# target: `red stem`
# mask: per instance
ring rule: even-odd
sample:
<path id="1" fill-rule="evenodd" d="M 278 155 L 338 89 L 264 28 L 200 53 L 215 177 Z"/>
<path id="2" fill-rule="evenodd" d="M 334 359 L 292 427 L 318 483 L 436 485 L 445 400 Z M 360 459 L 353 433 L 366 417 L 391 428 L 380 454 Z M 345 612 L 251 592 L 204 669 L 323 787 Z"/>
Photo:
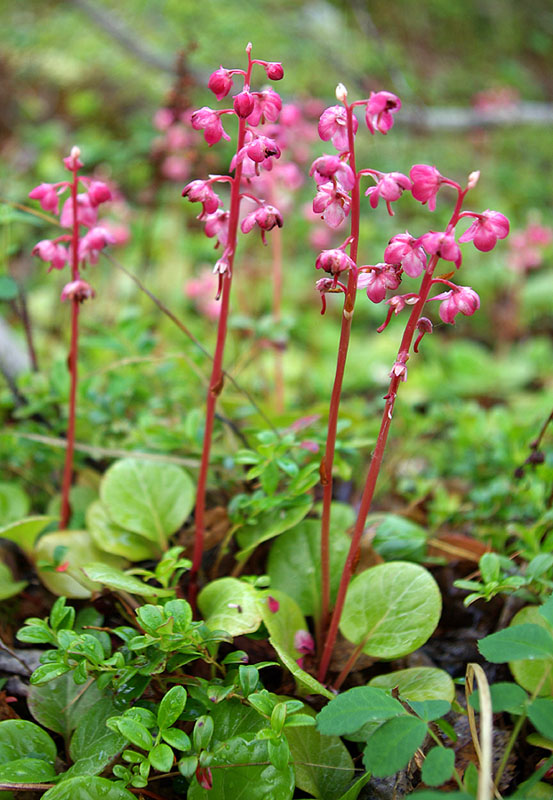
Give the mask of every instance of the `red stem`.
<path id="1" fill-rule="evenodd" d="M 65 530 L 68 526 L 71 514 L 69 495 L 72 481 L 75 433 L 77 382 L 78 342 L 78 322 L 80 303 L 75 297 L 72 301 L 71 338 L 68 366 L 70 377 L 69 415 L 67 433 L 67 445 L 62 485 L 60 529 Z M 72 249 L 72 281 L 79 280 L 78 256 L 79 238 L 78 205 L 77 195 L 78 191 L 78 167 L 74 167 L 71 188 L 71 195 L 73 212 Z"/>
<path id="2" fill-rule="evenodd" d="M 341 578 L 336 603 L 324 647 L 318 677 L 321 682 L 325 680 L 337 635 L 348 586 L 358 558 L 361 540 L 369 510 L 371 505 L 391 423 L 393 410 L 400 379 L 397 375 L 392 374 L 377 441 L 373 453 L 348 554 Z M 418 302 L 414 305 L 406 326 L 398 351 L 398 360 L 402 360 L 400 355 L 409 353 L 418 321 L 431 289 L 433 272 L 439 260 L 439 255 L 433 255 L 422 279 Z M 457 202 L 448 226 L 448 230 L 456 225 L 466 192 L 459 189 Z"/>
<path id="3" fill-rule="evenodd" d="M 321 482 L 323 489 L 323 506 L 321 524 L 321 613 L 318 625 L 318 637 L 319 643 L 328 623 L 330 604 L 330 553 L 329 546 L 330 514 L 332 498 L 332 471 L 335 451 L 336 435 L 341 393 L 349 343 L 357 286 L 357 271 L 350 268 L 344 303 L 335 377 L 331 396 L 325 452 L 320 466 Z M 351 199 L 350 257 L 356 264 L 359 240 L 360 198 L 360 177 L 356 172 L 354 135 L 353 126 L 353 106 L 346 105 L 349 155 L 349 164 L 356 177 Z"/>

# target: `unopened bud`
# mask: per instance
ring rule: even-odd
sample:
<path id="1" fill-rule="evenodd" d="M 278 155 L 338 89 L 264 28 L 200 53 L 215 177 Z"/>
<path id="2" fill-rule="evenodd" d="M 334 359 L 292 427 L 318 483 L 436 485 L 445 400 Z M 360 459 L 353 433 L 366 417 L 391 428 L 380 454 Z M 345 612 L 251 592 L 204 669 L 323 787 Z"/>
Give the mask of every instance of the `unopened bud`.
<path id="1" fill-rule="evenodd" d="M 347 100 L 348 93 L 346 88 L 344 84 L 339 83 L 336 88 L 335 92 L 337 100 L 343 103 Z"/>
<path id="2" fill-rule="evenodd" d="M 480 175 L 480 170 L 476 170 L 476 171 L 471 172 L 468 178 L 467 187 L 468 189 L 472 189 L 477 185 Z"/>

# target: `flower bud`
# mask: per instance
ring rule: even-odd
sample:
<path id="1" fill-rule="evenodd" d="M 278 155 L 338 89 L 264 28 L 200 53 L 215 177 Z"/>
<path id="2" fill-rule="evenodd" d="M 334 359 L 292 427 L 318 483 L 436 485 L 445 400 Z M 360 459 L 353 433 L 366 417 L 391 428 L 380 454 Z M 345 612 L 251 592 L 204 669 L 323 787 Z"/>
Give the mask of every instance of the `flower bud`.
<path id="1" fill-rule="evenodd" d="M 284 75 L 282 64 L 278 62 L 270 62 L 265 66 L 266 73 L 268 78 L 272 80 L 281 80 Z"/>
<path id="2" fill-rule="evenodd" d="M 343 83 L 339 83 L 336 88 L 335 93 L 336 97 L 338 101 L 344 103 L 347 99 L 348 93 L 346 88 Z"/>
<path id="3" fill-rule="evenodd" d="M 251 114 L 254 108 L 255 102 L 253 95 L 249 92 L 243 91 L 233 97 L 233 106 L 236 113 L 240 118 L 245 119 Z"/>

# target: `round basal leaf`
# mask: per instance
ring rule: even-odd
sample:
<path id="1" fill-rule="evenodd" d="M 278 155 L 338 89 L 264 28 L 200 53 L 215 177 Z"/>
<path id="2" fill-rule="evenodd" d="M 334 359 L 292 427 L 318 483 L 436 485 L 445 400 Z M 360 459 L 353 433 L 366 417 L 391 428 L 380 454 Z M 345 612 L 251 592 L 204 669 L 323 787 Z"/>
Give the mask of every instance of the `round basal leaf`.
<path id="1" fill-rule="evenodd" d="M 294 766 L 297 787 L 317 798 L 324 798 L 324 800 L 339 800 L 354 777 L 354 767 L 352 759 L 346 747 L 338 736 L 324 736 L 313 727 L 286 727 L 284 731 L 290 747 L 291 759 Z"/>
<path id="2" fill-rule="evenodd" d="M 509 660 L 509 667 L 516 681 L 527 691 L 532 694 L 539 688 L 538 695 L 543 696 L 553 696 L 553 660 L 549 658 L 533 658 L 535 659 Z M 553 630 L 540 613 L 538 606 L 528 606 L 521 609 L 513 618 L 509 626 L 512 627 L 523 624 L 539 625 L 545 632 L 553 634 Z"/>
<path id="3" fill-rule="evenodd" d="M 43 760 L 32 757 L 24 757 L 6 763 L 0 766 L 0 782 L 12 783 L 33 783 L 48 782 L 55 778 L 56 773 L 53 765 Z"/>
<path id="4" fill-rule="evenodd" d="M 546 630 L 537 623 L 519 623 L 485 637 L 478 642 L 478 647 L 482 655 L 489 661 L 493 663 L 504 663 L 510 660 L 543 659 L 553 659 L 553 638 L 550 632 Z"/>
<path id="5" fill-rule="evenodd" d="M 384 690 L 372 687 L 366 686 L 350 689 L 333 698 L 317 715 L 317 728 L 321 733 L 329 736 L 350 734 L 357 731 L 368 722 L 383 721 L 399 715 L 405 714 L 405 710 L 399 701 L 387 694 Z"/>
<path id="6" fill-rule="evenodd" d="M 311 675 L 300 667 L 295 659 L 291 656 L 274 640 L 270 638 L 269 642 L 273 647 L 285 667 L 290 671 L 294 678 L 301 694 L 318 694 L 331 699 L 335 698 L 333 694 Z"/>
<path id="7" fill-rule="evenodd" d="M 251 586 L 235 578 L 228 577 L 213 581 L 205 586 L 198 595 L 198 606 L 205 621 L 209 628 L 213 630 L 224 630 L 232 636 L 236 636 L 256 631 L 261 623 L 262 616 L 258 603 L 257 591 Z"/>
<path id="8" fill-rule="evenodd" d="M 0 562 L 0 600 L 4 600 L 17 594 L 27 586 L 27 581 L 15 581 L 11 572 L 8 566 L 2 562 Z"/>
<path id="9" fill-rule="evenodd" d="M 366 768 L 376 777 L 386 777 L 394 774 L 405 767 L 416 751 L 423 743 L 427 730 L 427 725 L 421 720 L 408 715 L 387 720 L 377 729 L 370 738 L 364 751 L 363 762 Z"/>
<path id="10" fill-rule="evenodd" d="M 86 525 L 95 544 L 102 550 L 125 558 L 130 561 L 138 561 L 157 558 L 161 555 L 161 549 L 143 536 L 124 529 L 114 524 L 109 517 L 106 507 L 98 500 L 89 506 L 86 513 Z"/>
<path id="11" fill-rule="evenodd" d="M 398 561 L 372 567 L 353 579 L 348 589 L 340 626 L 340 630 L 347 639 L 355 644 L 365 643 L 362 651 L 370 656 L 385 659 L 397 658 L 412 652 L 425 643 L 436 627 L 441 613 L 441 595 L 436 582 L 427 570 L 416 564 Z"/>
<path id="12" fill-rule="evenodd" d="M 0 529 L 0 538 L 4 538 L 16 543 L 31 560 L 34 555 L 34 549 L 35 543 L 40 533 L 56 519 L 50 516 L 31 516 L 12 523 Z"/>
<path id="13" fill-rule="evenodd" d="M 295 660 L 300 659 L 303 653 L 296 645 L 300 643 L 297 641 L 298 633 L 303 634 L 310 641 L 310 636 L 305 618 L 298 604 L 293 599 L 283 592 L 276 590 L 267 590 L 259 593 L 259 606 L 264 623 L 268 631 L 272 641 L 277 643 L 280 651 L 284 651 Z"/>
<path id="14" fill-rule="evenodd" d="M 129 458 L 116 463 L 109 468 L 101 482 L 100 495 L 110 517 L 116 525 L 143 536 L 159 545 L 162 549 L 166 549 L 168 537 L 180 528 L 192 510 L 194 499 L 194 488 L 191 479 L 183 469 L 175 465 L 158 463 Z"/>
<path id="15" fill-rule="evenodd" d="M 20 520 L 28 513 L 30 506 L 30 502 L 29 498 L 22 488 L 14 483 L 0 482 L 0 519 L 4 526 L 15 521 Z"/>
<path id="16" fill-rule="evenodd" d="M 278 800 L 291 800 L 294 789 L 294 777 L 293 768 L 289 765 L 283 769 L 277 769 L 268 763 L 268 749 L 266 740 L 256 740 L 248 742 L 241 738 L 228 740 L 215 754 L 211 763 L 213 786 L 210 791 L 200 787 L 195 776 L 191 782 L 187 796 L 188 800 Z M 219 765 L 227 767 L 217 769 Z"/>
<path id="17" fill-rule="evenodd" d="M 374 677 L 368 685 L 388 690 L 397 689 L 401 699 L 407 701 L 444 700 L 451 703 L 455 696 L 455 687 L 453 681 L 447 672 L 438 668 L 430 667 L 413 667 Z"/>
<path id="18" fill-rule="evenodd" d="M 136 800 L 135 796 L 127 790 L 104 778 L 88 776 L 70 778 L 62 781 L 42 795 L 43 800 Z"/>
<path id="19" fill-rule="evenodd" d="M 271 548 L 268 562 L 267 571 L 271 579 L 271 586 L 284 592 L 296 601 L 304 614 L 318 618 L 320 614 L 321 588 L 321 571 L 320 542 L 321 522 L 314 520 L 305 520 L 293 529 L 280 535 Z M 345 531 L 331 527 L 329 538 L 330 560 L 330 574 L 331 604 L 335 601 L 342 570 L 349 550 L 350 540 Z"/>
<path id="20" fill-rule="evenodd" d="M 75 684 L 72 671 L 46 684 L 38 686 L 30 685 L 27 701 L 31 713 L 35 720 L 45 727 L 62 735 L 64 739 L 68 741 L 69 736 L 88 709 L 99 703 L 103 695 L 94 682 L 85 687 Z"/>
<path id="21" fill-rule="evenodd" d="M 239 560 L 245 560 L 258 545 L 294 527 L 307 515 L 313 503 L 313 498 L 307 494 L 296 498 L 285 508 L 278 508 L 260 514 L 255 520 L 255 524 L 243 527 L 236 535 L 238 543 L 242 549 L 234 556 Z"/>
<path id="22" fill-rule="evenodd" d="M 372 529 L 376 527 L 376 532 L 371 546 L 385 561 L 402 560 L 419 562 L 424 559 L 426 551 L 427 531 L 417 524 L 403 517 L 393 514 L 375 515 L 368 516 L 367 523 Z"/>
<path id="23" fill-rule="evenodd" d="M 93 581 L 101 585 L 116 591 L 122 591 L 141 596 L 150 598 L 161 597 L 165 597 L 174 595 L 174 590 L 148 585 L 136 577 L 129 575 L 117 568 L 104 563 L 88 563 L 84 569 L 85 574 Z"/>
<path id="24" fill-rule="evenodd" d="M 455 754 L 454 750 L 442 747 L 433 747 L 427 754 L 423 763 L 421 776 L 424 783 L 430 786 L 440 786 L 451 778 L 453 773 L 455 758 Z"/>
<path id="25" fill-rule="evenodd" d="M 104 553 L 96 547 L 87 531 L 64 530 L 46 534 L 41 537 L 34 551 L 34 562 L 44 562 L 52 564 L 53 569 L 37 568 L 38 575 L 43 584 L 55 595 L 73 598 L 89 598 L 92 592 L 101 590 L 101 585 L 89 579 L 84 573 L 82 568 L 91 562 L 102 561 L 115 567 L 123 564 L 123 559 L 116 556 Z M 63 554 L 60 565 L 56 563 L 55 558 L 57 554 L 63 548 Z M 57 571 L 56 567 L 63 567 L 63 571 Z"/>
<path id="26" fill-rule="evenodd" d="M 53 764 L 57 754 L 56 745 L 50 736 L 38 726 L 31 722 L 23 720 L 8 720 L 0 722 L 0 765 L 27 756 L 41 759 Z"/>

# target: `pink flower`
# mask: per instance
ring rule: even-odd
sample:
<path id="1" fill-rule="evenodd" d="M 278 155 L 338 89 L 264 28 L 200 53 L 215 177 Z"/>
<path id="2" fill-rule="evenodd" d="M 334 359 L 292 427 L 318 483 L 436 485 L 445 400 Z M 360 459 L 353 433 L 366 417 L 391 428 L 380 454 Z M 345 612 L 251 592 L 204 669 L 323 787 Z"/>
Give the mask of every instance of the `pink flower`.
<path id="1" fill-rule="evenodd" d="M 174 114 L 172 110 L 168 108 L 159 108 L 154 117 L 154 126 L 160 131 L 166 131 L 174 122 Z"/>
<path id="2" fill-rule="evenodd" d="M 115 243 L 115 237 L 105 227 L 94 227 L 79 241 L 79 260 L 88 259 L 91 264 L 97 264 L 99 252 L 109 244 Z"/>
<path id="3" fill-rule="evenodd" d="M 413 183 L 411 189 L 414 198 L 424 204 L 428 202 L 428 206 L 429 210 L 434 211 L 436 207 L 436 195 L 444 179 L 437 169 L 433 166 L 419 164 L 413 166 L 410 171 L 410 177 Z"/>
<path id="4" fill-rule="evenodd" d="M 233 97 L 233 108 L 238 117 L 245 119 L 251 114 L 254 109 L 255 103 L 253 94 L 248 91 L 243 91 Z"/>
<path id="5" fill-rule="evenodd" d="M 190 202 L 202 202 L 202 211 L 198 219 L 205 219 L 207 215 L 215 213 L 222 204 L 220 199 L 214 191 L 210 182 L 201 180 L 194 180 L 186 185 L 182 192 L 182 197 L 188 197 Z"/>
<path id="6" fill-rule="evenodd" d="M 208 81 L 208 87 L 215 95 L 217 100 L 219 101 L 225 97 L 229 92 L 233 85 L 233 81 L 230 72 L 221 66 L 221 67 L 212 73 Z"/>
<path id="7" fill-rule="evenodd" d="M 196 130 L 204 130 L 204 136 L 205 140 L 210 147 L 222 138 L 230 142 L 230 136 L 224 130 L 220 118 L 220 113 L 208 107 L 202 107 L 193 113 L 191 119 L 192 127 Z"/>
<path id="8" fill-rule="evenodd" d="M 61 296 L 61 301 L 70 300 L 75 300 L 81 303 L 85 300 L 95 296 L 95 292 L 91 286 L 85 281 L 81 279 L 79 279 L 66 284 L 62 291 Z"/>
<path id="9" fill-rule="evenodd" d="M 66 168 L 70 171 L 76 171 L 84 166 L 80 159 L 81 151 L 77 146 L 73 146 L 68 157 L 64 158 L 63 161 Z"/>
<path id="10" fill-rule="evenodd" d="M 463 243 L 473 240 L 476 248 L 481 251 L 486 252 L 491 250 L 495 247 L 497 240 L 506 238 L 509 233 L 509 221 L 503 214 L 489 209 L 479 215 L 469 215 L 476 217 L 475 221 L 458 240 Z"/>
<path id="11" fill-rule="evenodd" d="M 262 241 L 266 244 L 264 235 L 265 231 L 272 230 L 275 226 L 282 227 L 283 223 L 282 217 L 278 209 L 271 205 L 263 205 L 248 214 L 241 223 L 241 229 L 243 233 L 249 233 L 256 224 L 261 229 Z"/>
<path id="12" fill-rule="evenodd" d="M 178 155 L 168 155 L 163 161 L 161 165 L 161 172 L 164 177 L 171 181 L 180 182 L 184 180 L 188 177 L 190 170 L 189 163 L 185 158 Z"/>
<path id="13" fill-rule="evenodd" d="M 90 184 L 88 191 L 89 198 L 92 206 L 95 207 L 112 199 L 112 194 L 107 184 L 101 181 L 93 181 Z"/>
<path id="14" fill-rule="evenodd" d="M 390 378 L 397 377 L 403 382 L 407 380 L 407 370 L 406 363 L 409 358 L 409 354 L 405 352 L 400 352 L 397 359 L 394 364 L 390 373 Z"/>
<path id="15" fill-rule="evenodd" d="M 443 322 L 454 324 L 455 316 L 459 313 L 469 316 L 473 314 L 480 306 L 480 299 L 478 295 L 472 288 L 465 286 L 460 286 L 455 289 L 438 295 L 432 298 L 432 300 L 442 300 L 439 311 L 439 315 Z"/>
<path id="16" fill-rule="evenodd" d="M 62 269 L 68 261 L 68 253 L 65 247 L 50 240 L 40 240 L 35 246 L 32 251 L 32 254 L 37 256 L 44 261 L 52 263 L 50 269 Z"/>
<path id="17" fill-rule="evenodd" d="M 337 180 L 345 190 L 351 190 L 355 184 L 355 176 L 351 167 L 337 156 L 331 155 L 323 155 L 315 160 L 312 165 L 308 175 L 313 176 L 318 184 L 325 183 L 330 179 Z"/>
<path id="18" fill-rule="evenodd" d="M 92 205 L 89 194 L 77 194 L 77 218 L 78 224 L 89 228 L 95 225 L 98 213 L 96 207 Z M 61 226 L 65 228 L 73 228 L 73 202 L 70 196 L 65 202 L 62 208 L 60 219 Z"/>
<path id="19" fill-rule="evenodd" d="M 229 212 L 220 209 L 205 218 L 205 233 L 209 238 L 217 237 L 217 243 L 226 246 L 228 239 Z"/>
<path id="20" fill-rule="evenodd" d="M 391 239 L 384 253 L 384 257 L 386 262 L 391 264 L 400 265 L 406 274 L 412 277 L 418 277 L 426 267 L 427 261 L 426 255 L 423 249 L 407 231 L 405 234 L 398 234 Z"/>
<path id="21" fill-rule="evenodd" d="M 405 189 L 411 189 L 411 182 L 407 176 L 398 172 L 381 173 L 376 186 L 369 187 L 365 193 L 370 199 L 370 206 L 375 209 L 381 196 L 386 203 L 389 215 L 394 216 L 390 203 L 399 199 Z"/>
<path id="22" fill-rule="evenodd" d="M 315 646 L 313 638 L 307 630 L 300 629 L 295 632 L 294 639 L 294 646 L 296 650 L 304 655 L 309 654 L 314 654 L 315 650 Z"/>
<path id="23" fill-rule="evenodd" d="M 276 122 L 282 106 L 282 102 L 278 93 L 270 88 L 262 92 L 253 92 L 254 105 L 253 109 L 248 116 L 247 120 L 250 125 L 256 127 L 260 122 Z"/>
<path id="24" fill-rule="evenodd" d="M 351 268 L 355 268 L 355 264 L 351 258 L 341 249 L 331 249 L 322 251 L 317 258 L 315 265 L 317 269 L 321 269 L 333 275 L 336 275 Z"/>
<path id="25" fill-rule="evenodd" d="M 281 62 L 268 62 L 265 66 L 266 73 L 268 78 L 275 81 L 283 79 L 284 73 L 283 68 Z"/>
<path id="26" fill-rule="evenodd" d="M 317 193 L 313 201 L 313 210 L 315 214 L 320 214 L 326 223 L 333 228 L 338 228 L 342 223 L 348 214 L 350 209 L 351 201 L 349 197 L 345 192 L 341 191 L 335 183 L 330 182 L 319 185 Z"/>
<path id="27" fill-rule="evenodd" d="M 367 295 L 372 302 L 379 303 L 385 298 L 388 289 L 395 289 L 399 286 L 401 279 L 398 267 L 383 263 L 374 266 L 368 271 L 360 272 L 357 284 L 357 289 L 367 289 Z"/>
<path id="28" fill-rule="evenodd" d="M 281 154 L 280 148 L 274 140 L 265 136 L 257 136 L 254 140 L 243 148 L 238 155 L 239 161 L 242 152 L 255 162 L 260 163 L 271 157 L 279 158 Z"/>
<path id="29" fill-rule="evenodd" d="M 33 189 L 29 194 L 29 198 L 39 200 L 41 207 L 46 211 L 50 211 L 57 215 L 59 208 L 59 200 L 57 191 L 51 184 L 43 183 Z"/>
<path id="30" fill-rule="evenodd" d="M 321 139 L 325 141 L 331 140 L 333 144 L 338 150 L 343 151 L 348 149 L 347 118 L 345 107 L 339 105 L 335 105 L 326 109 L 321 115 L 318 126 L 318 131 Z M 358 126 L 358 122 L 355 116 L 353 116 L 353 132 L 356 133 Z"/>
<path id="31" fill-rule="evenodd" d="M 386 91 L 382 91 L 377 93 L 371 92 L 369 100 L 367 104 L 365 117 L 367 126 L 372 135 L 377 131 L 385 135 L 391 129 L 394 123 L 393 116 L 401 107 L 401 100 L 394 94 Z"/>
<path id="32" fill-rule="evenodd" d="M 462 260 L 461 252 L 453 234 L 445 232 L 435 232 L 431 231 L 416 240 L 416 244 L 422 245 L 428 254 L 437 255 L 444 260 L 454 262 L 458 269 Z"/>

